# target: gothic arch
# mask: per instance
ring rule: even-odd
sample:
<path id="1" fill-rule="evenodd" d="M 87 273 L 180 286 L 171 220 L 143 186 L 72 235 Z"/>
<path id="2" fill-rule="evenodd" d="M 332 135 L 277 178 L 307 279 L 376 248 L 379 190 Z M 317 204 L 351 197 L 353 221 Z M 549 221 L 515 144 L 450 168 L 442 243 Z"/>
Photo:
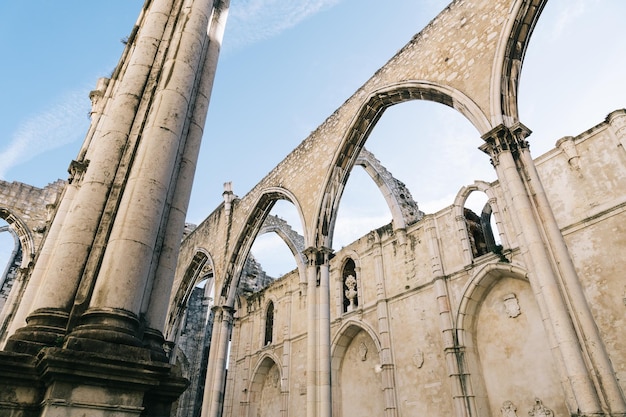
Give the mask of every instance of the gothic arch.
<path id="1" fill-rule="evenodd" d="M 491 126 L 486 116 L 475 102 L 463 93 L 451 87 L 427 81 L 420 81 L 416 80 L 392 84 L 373 92 L 362 103 L 345 132 L 341 143 L 336 150 L 325 184 L 319 207 L 320 213 L 317 224 L 315 242 L 318 247 L 332 247 L 332 238 L 338 209 L 342 193 L 350 173 L 370 133 L 386 109 L 393 105 L 412 100 L 424 100 L 437 102 L 456 109 L 468 119 L 477 129 L 480 135 L 490 131 Z"/>
<path id="2" fill-rule="evenodd" d="M 519 403 L 531 401 L 536 392 L 541 393 L 542 399 L 547 398 L 552 406 L 559 409 L 560 413 L 566 413 L 565 398 L 559 383 L 558 364 L 553 357 L 549 330 L 544 327 L 546 319 L 531 287 L 525 269 L 515 265 L 503 263 L 489 263 L 478 269 L 463 290 L 456 320 L 457 343 L 459 351 L 457 360 L 467 377 L 464 384 L 464 393 L 480 415 L 493 416 L 499 415 L 499 408 L 504 400 Z M 541 373 L 542 378 L 532 378 L 536 372 Z M 505 373 L 513 378 L 504 378 Z"/>
<path id="3" fill-rule="evenodd" d="M 268 215 L 259 231 L 257 236 L 267 233 L 276 233 L 285 243 L 289 248 L 295 259 L 301 282 L 305 282 L 306 278 L 305 273 L 306 261 L 302 253 L 305 247 L 304 244 L 304 238 L 291 228 L 291 226 L 285 221 L 276 216 Z"/>
<path id="4" fill-rule="evenodd" d="M 262 324 L 261 327 L 261 337 L 263 338 L 261 346 L 265 346 L 269 345 L 273 343 L 277 340 L 275 333 L 278 327 L 276 325 L 276 319 L 278 310 L 277 307 L 278 303 L 276 297 L 270 296 L 268 301 L 265 304 L 263 308 L 263 313 L 261 317 Z M 271 318 L 271 322 L 269 321 Z"/>
<path id="5" fill-rule="evenodd" d="M 477 310 L 487 293 L 490 287 L 494 285 L 497 280 L 505 276 L 528 281 L 526 270 L 513 264 L 501 263 L 488 263 L 477 270 L 469 282 L 465 286 L 462 292 L 462 296 L 457 313 L 457 322 L 456 327 L 458 330 L 458 344 L 465 346 L 471 346 L 472 341 L 465 338 L 463 333 L 464 329 L 471 329 L 476 316 Z"/>
<path id="6" fill-rule="evenodd" d="M 306 237 L 306 223 L 300 206 L 294 194 L 282 187 L 268 187 L 263 190 L 248 213 L 235 244 L 230 252 L 232 257 L 226 260 L 227 267 L 220 294 L 225 300 L 227 306 L 233 306 L 236 298 L 236 290 L 239 284 L 240 275 L 253 243 L 262 227 L 274 204 L 278 200 L 282 199 L 293 203 L 301 219 L 305 235 Z"/>
<path id="7" fill-rule="evenodd" d="M 491 110 L 493 127 L 503 123 L 509 127 L 519 120 L 517 101 L 519 82 L 524 57 L 533 31 L 547 0 L 519 0 L 514 5 L 514 10 L 509 15 L 509 19 L 503 27 L 503 31 L 506 35 L 501 37 L 496 49 L 496 54 L 493 63 L 491 83 Z"/>
<path id="8" fill-rule="evenodd" d="M 0 217 L 6 221 L 12 231 L 17 237 L 22 250 L 22 262 L 20 266 L 22 268 L 27 268 L 35 258 L 35 243 L 31 232 L 25 222 L 10 209 L 0 207 Z"/>
<path id="9" fill-rule="evenodd" d="M 205 275 L 214 273 L 213 261 L 210 255 L 205 249 L 197 248 L 185 271 L 184 275 L 175 295 L 170 304 L 167 323 L 165 331 L 166 340 L 173 340 L 178 331 L 182 317 L 183 317 L 190 295 L 194 288 Z M 209 283 L 211 286 L 215 283 Z"/>
<path id="10" fill-rule="evenodd" d="M 342 413 L 343 406 L 344 408 L 340 382 L 342 369 L 348 351 L 353 341 L 363 331 L 374 345 L 376 352 L 369 352 L 365 349 L 359 353 L 361 356 L 360 360 L 364 362 L 368 355 L 375 354 L 377 367 L 370 370 L 378 375 L 381 371 L 380 364 L 384 362 L 381 356 L 382 349 L 380 341 L 376 332 L 367 324 L 363 322 L 351 319 L 345 321 L 338 330 L 331 344 L 331 380 L 335 381 L 332 386 L 333 408 L 333 415 L 347 417 L 346 413 Z M 380 383 L 379 392 L 393 392 L 396 388 L 392 385 L 395 378 L 381 378 Z M 389 395 L 385 394 L 385 402 L 394 395 Z"/>
<path id="11" fill-rule="evenodd" d="M 283 398 L 287 393 L 284 388 L 289 386 L 288 381 L 284 381 L 285 376 L 282 375 L 282 367 L 277 357 L 272 352 L 265 352 L 258 361 L 256 366 L 253 371 L 247 391 L 248 405 L 248 410 L 244 415 L 252 417 L 259 415 L 256 408 L 263 399 L 262 395 L 266 382 L 272 384 L 271 388 L 278 390 L 279 399 L 271 399 L 280 402 L 280 411 L 287 411 L 282 409 L 286 403 Z M 272 369 L 276 369 L 276 375 L 269 375 Z M 266 412 L 269 410 L 263 410 Z"/>
<path id="12" fill-rule="evenodd" d="M 380 190 L 392 214 L 392 220 L 394 229 L 404 229 L 408 225 L 415 223 L 423 217 L 423 213 L 419 210 L 418 205 L 413 199 L 410 192 L 405 184 L 393 177 L 391 173 L 375 158 L 374 154 L 370 152 L 364 147 L 358 155 L 355 165 L 361 165 Z"/>
<path id="13" fill-rule="evenodd" d="M 467 264 L 471 264 L 473 260 L 472 252 L 468 238 L 468 232 L 465 223 L 465 219 L 464 210 L 466 201 L 472 192 L 483 192 L 487 197 L 487 204 L 491 210 L 490 214 L 494 216 L 500 239 L 504 248 L 509 246 L 504 229 L 504 220 L 500 209 L 498 203 L 494 188 L 488 183 L 484 181 L 476 181 L 472 184 L 461 188 L 456 196 L 453 204 L 453 208 L 457 225 L 457 230 L 460 232 L 458 237 L 462 244 L 464 252 L 464 259 Z"/>

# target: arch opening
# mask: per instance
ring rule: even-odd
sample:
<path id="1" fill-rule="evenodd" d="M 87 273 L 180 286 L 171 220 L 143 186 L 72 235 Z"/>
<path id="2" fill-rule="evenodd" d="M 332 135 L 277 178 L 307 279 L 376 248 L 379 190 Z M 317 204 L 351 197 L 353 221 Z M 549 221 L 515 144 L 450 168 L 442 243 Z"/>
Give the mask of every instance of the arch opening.
<path id="1" fill-rule="evenodd" d="M 477 149 L 477 143 L 480 139 L 476 127 L 456 109 L 435 102 L 410 98 L 397 104 L 391 103 L 368 130 L 372 130 L 367 139 L 367 150 L 373 154 L 396 184 L 401 184 L 398 193 L 399 199 L 415 201 L 416 216 L 410 219 L 403 213 L 404 222 L 399 222 L 388 200 L 384 199 L 385 188 L 376 187 L 377 180 L 381 181 L 380 176 L 368 176 L 353 168 L 342 191 L 341 202 L 338 207 L 333 238 L 333 249 L 343 247 L 371 231 L 391 223 L 392 229 L 404 228 L 418 220 L 424 213 L 434 213 L 452 204 L 460 188 L 477 180 L 493 181 L 497 177 L 487 157 Z"/>

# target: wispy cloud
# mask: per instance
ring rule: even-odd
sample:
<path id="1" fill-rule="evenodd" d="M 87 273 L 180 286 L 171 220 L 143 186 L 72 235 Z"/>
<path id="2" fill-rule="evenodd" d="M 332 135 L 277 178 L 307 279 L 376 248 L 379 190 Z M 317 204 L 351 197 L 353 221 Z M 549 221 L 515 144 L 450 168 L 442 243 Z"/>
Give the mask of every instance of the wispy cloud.
<path id="1" fill-rule="evenodd" d="M 569 1 L 562 4 L 557 18 L 552 26 L 551 40 L 555 40 L 564 34 L 565 30 L 573 27 L 572 22 L 583 16 L 587 7 L 592 7 L 598 0 L 575 0 L 573 1 Z"/>
<path id="2" fill-rule="evenodd" d="M 89 123 L 87 111 L 89 104 L 87 99 L 88 89 L 71 91 L 60 97 L 58 101 L 49 108 L 41 113 L 33 115 L 18 126 L 10 139 L 8 146 L 0 151 L 0 179 L 4 179 L 10 169 L 26 162 L 48 151 L 76 141 L 82 137 Z"/>
<path id="3" fill-rule="evenodd" d="M 235 49 L 271 38 L 296 25 L 311 16 L 337 4 L 342 0 L 298 0 L 294 1 L 274 0 L 234 0 L 230 7 L 227 33 L 228 39 L 228 47 Z"/>

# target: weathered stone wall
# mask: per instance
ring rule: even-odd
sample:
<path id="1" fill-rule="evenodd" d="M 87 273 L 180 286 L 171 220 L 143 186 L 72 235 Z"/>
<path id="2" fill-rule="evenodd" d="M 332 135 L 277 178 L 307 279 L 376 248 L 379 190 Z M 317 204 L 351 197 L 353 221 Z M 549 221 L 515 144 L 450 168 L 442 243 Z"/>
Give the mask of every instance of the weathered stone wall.
<path id="1" fill-rule="evenodd" d="M 43 240 L 49 225 L 54 215 L 57 204 L 65 186 L 65 181 L 57 180 L 43 188 L 39 188 L 19 182 L 12 182 L 0 181 L 0 217 L 6 221 L 17 239 L 16 257 L 10 260 L 8 265 L 1 265 L 0 270 L 4 275 L 0 280 L 0 329 L 4 329 L 4 324 L 5 315 L 3 309 L 18 276 L 19 269 L 30 267 Z"/>
<path id="2" fill-rule="evenodd" d="M 179 399 L 175 416 L 186 417 L 200 416 L 202 395 L 205 384 L 206 369 L 211 338 L 211 330 L 213 323 L 213 316 L 210 312 L 211 302 L 205 295 L 204 288 L 196 287 L 192 292 L 188 302 L 186 314 L 178 341 L 178 351 L 177 356 L 178 364 L 181 368 L 190 382 L 190 386 Z"/>
<path id="3" fill-rule="evenodd" d="M 453 347 L 465 351 L 467 379 L 473 390 L 480 415 L 501 415 L 501 409 L 507 401 L 512 402 L 521 416 L 531 410 L 537 397 L 557 415 L 568 415 L 566 400 L 559 382 L 558 364 L 551 352 L 551 342 L 543 323 L 541 308 L 525 275 L 526 266 L 516 246 L 508 246 L 504 258 L 492 253 L 468 261 L 464 240 L 467 236 L 457 215 L 457 207 L 452 206 L 427 216 L 407 229 L 406 244 L 400 244 L 394 231 L 388 226 L 371 232 L 336 253 L 331 263 L 331 328 L 333 347 L 333 402 L 336 415 L 383 415 L 385 405 L 382 394 L 394 396 L 399 415 L 453 415 L 457 378 L 450 370 L 450 348 L 442 334 L 442 316 L 447 310 L 453 314 L 460 339 Z M 618 345 L 626 336 L 626 325 L 623 321 L 626 289 L 618 262 L 626 246 L 626 182 L 626 155 L 616 139 L 609 123 L 605 122 L 572 139 L 579 153 L 578 164 L 573 164 L 561 145 L 539 158 L 536 163 L 589 301 L 623 389 L 626 354 Z M 242 299 L 244 304 L 237 311 L 233 334 L 226 407 L 234 415 L 263 415 L 263 404 L 270 404 L 270 395 L 288 397 L 283 407 L 291 415 L 299 415 L 306 406 L 307 315 L 306 294 L 301 291 L 299 274 L 295 270 L 260 292 Z M 351 312 L 343 313 L 342 265 L 349 256 L 358 265 L 359 307 Z M 275 307 L 274 342 L 263 346 L 266 307 L 271 300 Z M 499 214 L 499 223 L 509 242 L 516 242 L 505 207 Z M 432 246 L 436 242 L 441 248 L 441 278 L 433 273 Z M 382 354 L 387 336 L 390 342 L 391 359 L 387 361 Z M 282 380 L 282 390 L 270 389 L 274 377 Z M 445 281 L 447 305 L 443 305 L 440 286 Z M 495 182 L 489 192 L 500 196 L 499 185 Z M 273 365 L 280 375 L 274 376 Z"/>

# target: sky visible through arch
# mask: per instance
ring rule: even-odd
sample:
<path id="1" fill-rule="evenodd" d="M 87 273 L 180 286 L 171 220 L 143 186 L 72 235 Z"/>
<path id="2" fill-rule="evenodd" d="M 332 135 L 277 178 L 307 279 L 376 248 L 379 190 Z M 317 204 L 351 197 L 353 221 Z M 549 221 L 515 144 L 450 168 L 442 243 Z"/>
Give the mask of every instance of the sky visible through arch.
<path id="1" fill-rule="evenodd" d="M 387 2 L 368 0 L 233 0 L 217 73 L 188 216 L 188 222 L 199 224 L 221 201 L 224 182 L 232 181 L 235 194 L 243 196 L 361 85 L 449 3 L 444 0 L 394 0 Z M 142 0 L 112 0 L 105 2 L 62 0 L 55 2 L 36 0 L 32 2 L 0 2 L 0 50 L 4 64 L 0 68 L 0 180 L 24 182 L 39 187 L 65 177 L 69 162 L 75 158 L 88 127 L 89 93 L 98 77 L 109 76 L 124 49 L 121 40 L 129 34 L 142 6 Z M 529 139 L 534 157 L 550 149 L 560 137 L 578 134 L 598 123 L 613 110 L 626 107 L 626 82 L 623 75 L 626 64 L 626 29 L 622 22 L 626 12 L 626 3 L 618 0 L 549 0 L 535 31 L 522 70 L 519 101 L 521 121 L 534 132 Z M 456 111 L 436 103 L 410 102 L 387 109 L 366 145 L 392 174 L 406 184 L 422 210 L 429 213 L 451 204 L 460 187 L 477 181 L 496 179 L 486 155 L 477 150 L 481 140 L 474 128 Z M 380 196 L 358 167 L 348 182 L 335 234 L 335 250 L 392 219 Z M 13 238 L 0 232 L 0 250 L 12 244 Z M 271 267 L 267 270 L 275 276 L 288 271 Z M 259 251 L 275 252 L 273 243 L 269 243 Z"/>

